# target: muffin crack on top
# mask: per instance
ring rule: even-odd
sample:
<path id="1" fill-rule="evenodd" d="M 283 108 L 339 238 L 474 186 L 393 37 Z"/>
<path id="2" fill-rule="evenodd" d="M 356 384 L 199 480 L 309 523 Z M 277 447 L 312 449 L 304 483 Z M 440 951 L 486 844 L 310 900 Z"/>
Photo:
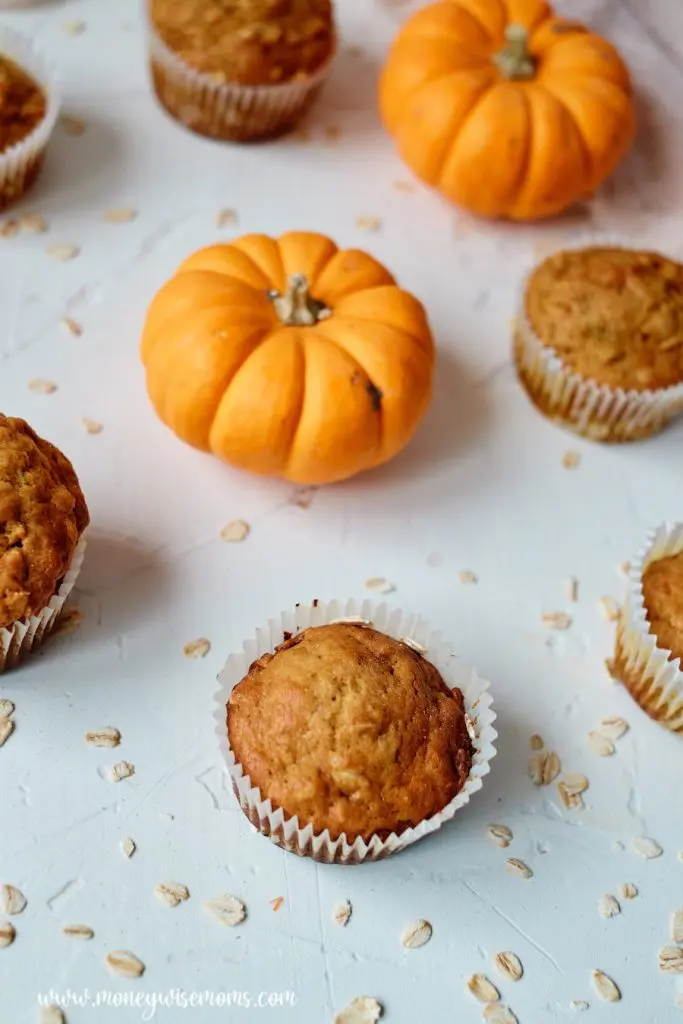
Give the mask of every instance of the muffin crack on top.
<path id="1" fill-rule="evenodd" d="M 0 414 L 0 628 L 6 628 L 41 612 L 56 593 L 70 565 L 76 546 L 89 521 L 87 506 L 71 463 L 51 444 L 38 436 L 25 421 Z"/>
<path id="2" fill-rule="evenodd" d="M 290 816 L 297 816 L 300 828 L 311 822 L 316 833 L 328 829 L 333 839 L 345 833 L 349 841 L 405 831 L 442 810 L 463 787 L 471 767 L 473 754 L 462 692 L 450 689 L 431 662 L 398 640 L 361 625 L 337 624 L 307 629 L 253 663 L 246 677 L 234 688 L 227 706 L 227 730 L 235 757 L 263 797 Z"/>

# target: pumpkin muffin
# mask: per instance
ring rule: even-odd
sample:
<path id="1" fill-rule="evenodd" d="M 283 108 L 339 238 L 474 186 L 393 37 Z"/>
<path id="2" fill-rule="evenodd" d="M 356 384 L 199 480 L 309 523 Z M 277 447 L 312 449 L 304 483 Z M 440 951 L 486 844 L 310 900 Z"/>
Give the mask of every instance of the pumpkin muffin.
<path id="1" fill-rule="evenodd" d="M 244 141 L 274 136 L 291 128 L 314 100 L 328 70 L 335 47 L 335 32 L 331 0 L 149 0 L 152 78 L 158 99 L 171 115 L 187 127 L 203 135 L 227 140 Z"/>
<path id="2" fill-rule="evenodd" d="M 548 416 L 584 436 L 600 441 L 627 441 L 646 437 L 662 429 L 671 418 L 683 411 L 683 265 L 657 253 L 635 251 L 613 246 L 597 246 L 553 254 L 535 269 L 526 283 L 516 330 L 514 353 L 519 376 L 533 402 Z"/>
<path id="3" fill-rule="evenodd" d="M 0 210 L 22 197 L 36 179 L 43 163 L 45 148 L 57 118 L 57 101 L 51 90 L 50 71 L 28 41 L 14 31 L 0 27 Z"/>
<path id="4" fill-rule="evenodd" d="M 462 692 L 448 687 L 434 665 L 405 644 L 364 625 L 342 623 L 308 628 L 253 663 L 244 679 L 233 690 L 227 706 L 227 733 L 235 757 L 263 798 L 289 816 L 297 816 L 300 829 L 311 823 L 316 834 L 327 829 L 334 840 L 344 833 L 348 841 L 400 833 L 441 811 L 462 790 L 471 769 L 473 754 Z"/>
<path id="5" fill-rule="evenodd" d="M 0 624 L 4 645 L 0 654 L 11 652 L 14 630 L 22 641 L 25 630 L 18 628 L 43 614 L 59 591 L 72 564 L 79 541 L 89 522 L 88 509 L 74 470 L 67 458 L 51 444 L 38 436 L 25 421 L 0 415 Z M 52 618 L 48 614 L 42 624 L 41 635 Z"/>

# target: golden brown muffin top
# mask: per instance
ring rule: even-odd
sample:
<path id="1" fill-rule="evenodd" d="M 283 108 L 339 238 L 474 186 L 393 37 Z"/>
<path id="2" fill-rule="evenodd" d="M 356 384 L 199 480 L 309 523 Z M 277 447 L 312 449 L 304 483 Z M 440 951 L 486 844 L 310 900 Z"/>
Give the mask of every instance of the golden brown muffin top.
<path id="1" fill-rule="evenodd" d="M 683 658 L 683 550 L 680 553 L 651 562 L 644 571 L 642 579 L 643 596 L 650 628 L 649 632 L 656 637 L 658 647 L 672 651 L 670 661 L 678 657 Z"/>
<path id="2" fill-rule="evenodd" d="M 47 103 L 45 94 L 39 85 L 21 68 L 12 61 L 0 54 L 0 153 L 19 142 L 33 131 L 36 126 L 45 118 Z"/>
<path id="3" fill-rule="evenodd" d="M 335 839 L 344 831 L 349 839 L 403 831 L 440 811 L 461 789 L 469 773 L 473 754 L 461 691 L 449 689 L 434 666 L 408 646 L 377 631 L 359 625 L 339 624 L 306 629 L 251 665 L 247 675 L 232 692 L 227 709 L 228 734 L 236 758 L 262 795 L 291 816 L 298 815 L 300 828 L 312 821 L 316 833 L 328 828 Z"/>
<path id="4" fill-rule="evenodd" d="M 334 30 L 331 0 L 150 0 L 151 20 L 165 44 L 194 69 L 208 74 L 217 81 L 251 85 L 275 84 L 307 77 L 317 71 L 331 55 L 334 45 Z"/>
<path id="5" fill-rule="evenodd" d="M 631 251 L 617 248 L 590 248 L 574 252 L 560 252 L 545 260 L 532 275 L 526 292 L 526 312 L 532 327 L 542 342 L 557 353 L 568 367 L 584 378 L 609 387 L 640 391 L 667 387 L 683 381 L 683 265 L 655 253 Z"/>
<path id="6" fill-rule="evenodd" d="M 54 446 L 42 439 L 23 420 L 0 415 L 0 629 L 40 613 L 55 593 L 68 569 L 75 548 L 89 521 L 87 506 L 71 464 Z"/>

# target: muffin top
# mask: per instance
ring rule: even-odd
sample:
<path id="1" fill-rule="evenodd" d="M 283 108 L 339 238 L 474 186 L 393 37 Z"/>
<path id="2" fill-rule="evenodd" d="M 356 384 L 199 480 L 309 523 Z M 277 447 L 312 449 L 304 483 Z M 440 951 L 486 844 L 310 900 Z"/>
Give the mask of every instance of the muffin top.
<path id="1" fill-rule="evenodd" d="M 658 647 L 671 650 L 671 659 L 683 658 L 683 550 L 675 555 L 659 559 L 650 563 L 645 570 L 642 578 L 643 596 L 650 628 L 649 632 L 656 637 Z"/>
<path id="2" fill-rule="evenodd" d="M 47 105 L 46 96 L 42 89 L 23 69 L 7 58 L 0 54 L 0 153 L 23 140 L 45 117 Z"/>
<path id="3" fill-rule="evenodd" d="M 573 252 L 559 252 L 542 262 L 530 278 L 526 294 L 526 312 L 531 325 L 543 344 L 555 351 L 569 368 L 584 378 L 609 387 L 640 391 L 667 387 L 683 381 L 683 266 L 656 253 L 632 251 L 616 248 L 591 248 Z"/>
<path id="4" fill-rule="evenodd" d="M 235 757 L 262 795 L 291 816 L 298 815 L 300 827 L 312 822 L 316 833 L 327 828 L 334 839 L 344 832 L 350 840 L 403 831 L 440 811 L 460 791 L 470 771 L 473 753 L 461 691 L 449 689 L 434 666 L 407 645 L 363 625 L 337 624 L 306 629 L 252 664 L 246 677 L 233 690 L 227 708 L 228 733 Z"/>
<path id="5" fill-rule="evenodd" d="M 89 520 L 87 507 L 71 463 L 53 446 L 42 439 L 21 419 L 10 418 L 0 414 L 0 579 L 0 629 L 39 613 L 46 607 L 67 571 L 76 545 Z"/>
<path id="6" fill-rule="evenodd" d="M 334 44 L 334 30 L 331 0 L 150 0 L 151 21 L 166 45 L 197 71 L 207 73 L 216 81 L 250 85 L 276 84 L 306 77 L 317 71 L 331 55 Z"/>

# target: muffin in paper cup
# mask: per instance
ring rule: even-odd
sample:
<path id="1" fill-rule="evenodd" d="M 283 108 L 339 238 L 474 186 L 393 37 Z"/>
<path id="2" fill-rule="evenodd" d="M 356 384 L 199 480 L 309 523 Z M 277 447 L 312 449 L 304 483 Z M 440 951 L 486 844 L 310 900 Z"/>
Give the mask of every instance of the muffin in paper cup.
<path id="1" fill-rule="evenodd" d="M 26 620 L 17 622 L 7 628 L 0 629 L 0 673 L 10 669 L 31 652 L 39 648 L 41 644 L 54 630 L 65 603 L 75 584 L 83 563 L 86 546 L 86 535 L 82 534 L 75 549 L 68 569 L 57 591 L 40 613 Z"/>
<path id="2" fill-rule="evenodd" d="M 532 326 L 527 311 L 527 293 L 532 276 L 548 256 L 533 267 L 522 283 L 519 294 L 515 322 L 513 353 L 518 376 L 530 399 L 545 416 L 577 434 L 597 442 L 628 442 L 644 439 L 659 432 L 674 418 L 683 412 L 683 379 L 669 386 L 651 390 L 626 389 L 597 383 L 570 369 L 554 349 L 545 345 Z M 554 255 L 592 249 L 619 249 L 652 254 L 667 260 L 672 258 L 653 249 L 642 249 L 625 239 L 609 237 L 588 237 L 563 246 Z"/>
<path id="3" fill-rule="evenodd" d="M 403 849 L 437 830 L 455 815 L 481 787 L 495 753 L 496 731 L 493 727 L 495 715 L 487 681 L 478 676 L 475 670 L 462 664 L 449 643 L 422 618 L 372 601 L 334 600 L 328 603 L 317 601 L 282 613 L 257 630 L 254 638 L 244 642 L 242 651 L 231 655 L 218 677 L 219 688 L 215 696 L 216 735 L 240 807 L 255 828 L 285 850 L 325 863 L 354 864 L 380 860 Z M 298 818 L 289 816 L 281 809 L 275 809 L 244 773 L 231 748 L 226 721 L 226 707 L 232 691 L 248 672 L 251 664 L 264 654 L 274 651 L 285 639 L 311 627 L 333 624 L 338 622 L 359 622 L 406 643 L 423 654 L 438 669 L 447 685 L 462 690 L 468 719 L 468 729 L 474 750 L 471 768 L 464 786 L 440 812 L 399 834 L 392 833 L 384 838 L 374 834 L 367 843 L 362 837 L 348 843 L 345 833 L 333 840 L 328 830 L 315 834 L 312 823 L 300 828 Z"/>
<path id="4" fill-rule="evenodd" d="M 334 50 L 325 63 L 313 73 L 299 79 L 275 84 L 247 85 L 216 81 L 210 74 L 193 69 L 177 54 L 167 46 L 149 20 L 149 56 L 153 86 L 159 102 L 173 118 L 194 132 L 217 140 L 243 142 L 272 138 L 291 130 L 316 99 L 329 74 L 335 55 Z"/>
<path id="5" fill-rule="evenodd" d="M 60 108 L 60 98 L 53 67 L 31 41 L 9 27 L 0 26 L 0 55 L 8 58 L 28 74 L 44 91 L 46 98 L 46 108 L 44 117 L 31 132 L 18 142 L 0 152 L 0 210 L 19 200 L 34 183 L 42 167 L 46 148 L 57 121 Z"/>
<path id="6" fill-rule="evenodd" d="M 643 594 L 643 574 L 651 563 L 683 551 L 683 524 L 666 523 L 652 532 L 645 547 L 631 565 L 628 576 L 628 590 L 618 624 L 614 660 L 608 667 L 615 679 L 623 683 L 640 706 L 649 716 L 683 737 L 683 674 L 679 658 L 675 658 L 669 649 L 658 646 L 657 636 L 650 632 L 650 624 Z"/>

